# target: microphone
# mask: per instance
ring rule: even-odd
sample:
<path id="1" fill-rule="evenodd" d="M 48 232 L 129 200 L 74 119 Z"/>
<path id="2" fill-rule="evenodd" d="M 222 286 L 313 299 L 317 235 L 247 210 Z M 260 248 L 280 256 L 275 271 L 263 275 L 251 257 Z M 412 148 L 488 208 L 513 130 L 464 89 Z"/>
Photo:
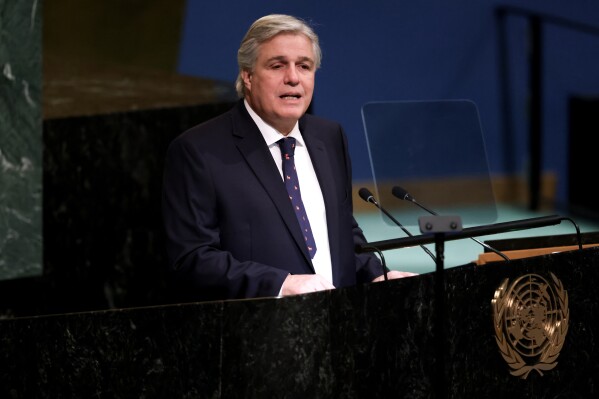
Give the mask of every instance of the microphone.
<path id="1" fill-rule="evenodd" d="M 377 202 L 372 193 L 366 188 L 361 188 L 358 192 L 359 196 L 365 201 L 373 204 L 380 210 L 391 220 L 399 227 L 404 231 L 404 233 L 411 237 L 413 236 L 408 230 Z M 420 245 L 421 248 L 436 262 L 436 258 L 434 254 L 426 247 L 424 245 Z"/>
<path id="2" fill-rule="evenodd" d="M 429 213 L 438 217 L 437 213 L 427 208 L 423 205 L 416 201 L 414 197 L 408 193 L 405 189 L 399 186 L 394 186 L 392 189 L 392 194 L 399 199 L 414 203 L 416 205 Z M 511 261 L 506 255 L 499 251 L 493 248 L 487 244 L 473 237 L 469 237 L 474 241 L 481 245 L 485 248 L 495 253 L 507 261 Z"/>

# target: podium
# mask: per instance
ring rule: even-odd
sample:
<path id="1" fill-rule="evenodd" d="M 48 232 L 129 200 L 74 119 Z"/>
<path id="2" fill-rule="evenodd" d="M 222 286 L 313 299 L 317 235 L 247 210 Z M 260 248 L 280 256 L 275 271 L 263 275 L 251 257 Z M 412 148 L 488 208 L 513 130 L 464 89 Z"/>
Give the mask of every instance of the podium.
<path id="1" fill-rule="evenodd" d="M 522 398 L 594 398 L 599 392 L 599 289 L 599 248 L 587 248 L 477 266 L 474 262 L 446 270 L 444 275 L 445 339 L 441 356 L 436 352 L 434 306 L 435 272 L 409 278 L 290 297 L 193 303 L 10 319 L 0 321 L 0 396 L 48 398 L 66 397 L 147 398 L 181 397 L 192 398 L 438 398 L 438 381 L 444 381 L 444 393 L 449 398 L 517 397 Z M 550 282 L 559 281 L 558 300 L 566 298 L 567 306 L 559 310 L 546 303 L 545 312 L 528 313 L 513 322 L 530 322 L 519 331 L 529 335 L 534 324 L 555 318 L 556 312 L 561 312 L 561 326 L 547 325 L 547 333 L 561 348 L 536 369 L 524 356 L 507 352 L 498 344 L 514 338 L 513 332 L 498 334 L 496 304 L 507 284 L 532 277 Z M 515 368 L 507 363 L 510 357 L 524 359 L 525 364 Z M 538 310 L 544 293 L 530 304 Z M 562 332 L 556 341 L 554 332 L 557 327 Z"/>
<path id="2" fill-rule="evenodd" d="M 574 234 L 570 234 L 547 236 L 522 238 L 514 239 L 504 239 L 488 241 L 487 244 L 493 248 L 499 250 L 511 259 L 523 258 L 578 249 L 599 246 L 599 233 L 595 232 L 581 234 L 579 237 Z M 477 264 L 483 265 L 489 262 L 504 260 L 500 256 L 495 253 L 486 250 L 477 258 Z"/>

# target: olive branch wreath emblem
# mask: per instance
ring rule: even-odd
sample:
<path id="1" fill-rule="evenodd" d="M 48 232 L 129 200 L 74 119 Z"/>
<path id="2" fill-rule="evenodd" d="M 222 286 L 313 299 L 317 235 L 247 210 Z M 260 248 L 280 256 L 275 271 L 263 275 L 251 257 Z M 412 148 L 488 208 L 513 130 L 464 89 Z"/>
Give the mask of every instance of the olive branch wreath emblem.
<path id="1" fill-rule="evenodd" d="M 558 357 L 563 346 L 569 325 L 568 295 L 561 282 L 554 274 L 550 273 L 553 285 L 537 274 L 528 274 L 517 279 L 508 288 L 509 278 L 504 280 L 496 291 L 492 300 L 495 336 L 500 353 L 510 368 L 511 375 L 526 379 L 532 370 L 536 370 L 542 377 L 544 371 L 548 371 L 556 367 Z"/>

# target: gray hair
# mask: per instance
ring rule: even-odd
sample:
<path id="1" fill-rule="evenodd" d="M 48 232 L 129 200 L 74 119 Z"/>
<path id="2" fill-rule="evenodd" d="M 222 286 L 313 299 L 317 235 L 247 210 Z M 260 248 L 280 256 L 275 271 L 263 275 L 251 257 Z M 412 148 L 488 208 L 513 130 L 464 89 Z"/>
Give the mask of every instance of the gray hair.
<path id="1" fill-rule="evenodd" d="M 292 33 L 305 35 L 312 43 L 316 70 L 320 67 L 322 55 L 318 37 L 311 27 L 304 21 L 296 17 L 280 14 L 271 14 L 258 19 L 251 26 L 242 41 L 239 48 L 237 57 L 239 70 L 235 85 L 236 90 L 239 97 L 243 98 L 245 94 L 245 88 L 242 76 L 242 71 L 252 71 L 255 65 L 258 55 L 258 51 L 261 44 L 281 33 Z"/>

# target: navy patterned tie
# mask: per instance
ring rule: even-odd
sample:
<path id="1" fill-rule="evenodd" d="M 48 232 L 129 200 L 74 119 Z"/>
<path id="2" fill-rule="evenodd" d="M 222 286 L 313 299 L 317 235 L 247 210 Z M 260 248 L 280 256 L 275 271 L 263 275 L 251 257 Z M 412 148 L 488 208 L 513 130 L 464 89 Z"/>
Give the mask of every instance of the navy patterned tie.
<path id="1" fill-rule="evenodd" d="M 311 258 L 314 258 L 316 251 L 316 246 L 308 218 L 302 201 L 298 178 L 294 162 L 295 138 L 287 137 L 278 141 L 281 150 L 282 158 L 282 166 L 285 183 L 290 199 L 296 214 L 297 219 L 299 223 Z"/>

